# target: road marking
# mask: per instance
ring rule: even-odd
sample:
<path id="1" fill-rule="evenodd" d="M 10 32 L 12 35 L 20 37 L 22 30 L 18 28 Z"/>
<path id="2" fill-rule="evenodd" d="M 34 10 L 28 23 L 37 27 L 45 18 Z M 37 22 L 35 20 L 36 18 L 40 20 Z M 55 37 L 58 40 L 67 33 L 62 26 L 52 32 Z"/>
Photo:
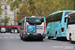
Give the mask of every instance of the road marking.
<path id="1" fill-rule="evenodd" d="M 0 39 L 4 38 L 2 39 L 9 39 L 7 38 L 11 39 L 15 39 L 16 38 L 17 39 L 21 37 L 0 37 Z"/>

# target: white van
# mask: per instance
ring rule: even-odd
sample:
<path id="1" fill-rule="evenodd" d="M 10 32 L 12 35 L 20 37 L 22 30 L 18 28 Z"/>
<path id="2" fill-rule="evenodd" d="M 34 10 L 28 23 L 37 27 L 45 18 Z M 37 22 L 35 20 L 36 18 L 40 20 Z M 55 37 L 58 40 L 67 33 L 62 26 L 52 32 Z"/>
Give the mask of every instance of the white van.
<path id="1" fill-rule="evenodd" d="M 1 28 L 1 33 L 4 32 L 5 34 L 6 30 L 5 28 Z"/>

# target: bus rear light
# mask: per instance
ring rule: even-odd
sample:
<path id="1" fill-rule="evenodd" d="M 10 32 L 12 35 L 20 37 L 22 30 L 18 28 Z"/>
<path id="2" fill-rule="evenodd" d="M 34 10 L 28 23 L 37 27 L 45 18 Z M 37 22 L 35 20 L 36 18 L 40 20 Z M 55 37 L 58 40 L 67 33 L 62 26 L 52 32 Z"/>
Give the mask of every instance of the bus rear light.
<path id="1" fill-rule="evenodd" d="M 44 30 L 44 33 L 43 36 L 46 32 L 46 30 Z"/>
<path id="2" fill-rule="evenodd" d="M 26 34 L 27 35 L 28 35 L 26 31 L 26 20 L 25 22 L 25 30 L 24 30 Z"/>
<path id="3" fill-rule="evenodd" d="M 64 32 L 64 28 L 61 28 L 61 31 Z"/>
<path id="4" fill-rule="evenodd" d="M 24 31 L 26 35 L 28 35 L 25 29 Z"/>
<path id="5" fill-rule="evenodd" d="M 24 30 L 25 32 L 27 31 L 25 30 Z"/>

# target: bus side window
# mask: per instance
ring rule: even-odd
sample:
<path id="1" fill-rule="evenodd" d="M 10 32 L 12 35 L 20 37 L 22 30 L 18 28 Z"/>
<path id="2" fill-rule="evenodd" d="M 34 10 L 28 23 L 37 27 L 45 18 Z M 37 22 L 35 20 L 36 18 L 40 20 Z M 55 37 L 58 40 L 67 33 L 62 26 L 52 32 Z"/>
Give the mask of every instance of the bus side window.
<path id="1" fill-rule="evenodd" d="M 23 30 L 24 30 L 24 22 L 25 21 L 21 22 L 20 29 Z"/>

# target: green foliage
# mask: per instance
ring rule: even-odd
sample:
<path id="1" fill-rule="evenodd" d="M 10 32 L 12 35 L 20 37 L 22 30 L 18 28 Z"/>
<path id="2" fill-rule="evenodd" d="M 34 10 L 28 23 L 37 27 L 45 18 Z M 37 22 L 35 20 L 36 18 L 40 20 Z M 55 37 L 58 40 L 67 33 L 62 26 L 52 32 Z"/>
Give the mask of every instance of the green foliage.
<path id="1" fill-rule="evenodd" d="M 2 6 L 1 2 L 0 4 L 0 8 Z"/>
<path id="2" fill-rule="evenodd" d="M 0 4 L 2 1 L 4 0 L 0 0 Z"/>
<path id="3" fill-rule="evenodd" d="M 31 15 L 39 16 L 43 16 L 47 17 L 47 15 L 51 14 L 53 12 L 60 10 L 73 10 L 75 7 L 74 3 L 75 5 L 75 0 L 67 0 L 69 1 L 65 0 L 26 0 L 27 1 L 23 3 L 23 4 L 20 8 L 19 7 L 20 3 L 21 5 L 22 0 L 16 0 L 15 1 L 10 3 L 10 9 L 13 10 L 13 8 L 18 8 L 19 8 L 19 14 L 19 16 L 17 16 L 18 22 L 21 21 L 19 20 L 26 16 L 33 16 Z M 26 1 L 24 0 L 22 1 Z"/>
<path id="4" fill-rule="evenodd" d="M 14 0 L 7 0 L 7 4 L 8 4 Z"/>
<path id="5" fill-rule="evenodd" d="M 0 16 L 3 10 L 1 7 L 2 6 L 1 2 L 4 0 L 0 0 Z"/>
<path id="6" fill-rule="evenodd" d="M 19 8 L 20 4 L 22 1 L 23 0 L 14 0 L 16 1 L 11 0 L 7 0 L 7 4 L 10 4 L 10 10 L 13 11 L 15 7 L 16 8 Z"/>
<path id="7" fill-rule="evenodd" d="M 8 23 L 8 22 L 10 18 L 11 17 L 7 17 L 2 19 L 1 19 L 0 23 L 4 23 L 4 24 Z"/>
<path id="8" fill-rule="evenodd" d="M 17 18 L 14 18 L 13 21 L 16 22 L 17 22 Z"/>

